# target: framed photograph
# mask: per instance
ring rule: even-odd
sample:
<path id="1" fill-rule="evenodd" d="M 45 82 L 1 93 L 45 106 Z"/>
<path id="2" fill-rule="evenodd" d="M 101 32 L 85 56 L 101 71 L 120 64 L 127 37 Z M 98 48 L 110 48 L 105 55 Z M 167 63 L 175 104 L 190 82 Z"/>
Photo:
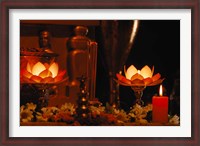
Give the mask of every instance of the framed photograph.
<path id="1" fill-rule="evenodd" d="M 1 1 L 1 76 L 2 80 L 1 87 L 2 104 L 1 109 L 1 145 L 8 145 L 55 145 L 59 144 L 64 145 L 192 145 L 196 146 L 200 144 L 199 135 L 199 105 L 198 79 L 199 71 L 198 67 L 199 57 L 199 0 L 169 1 L 165 0 L 161 1 L 97 1 L 93 2 L 89 0 L 83 2 L 79 1 L 10 1 Z M 162 93 L 158 94 L 159 84 L 163 85 Z"/>

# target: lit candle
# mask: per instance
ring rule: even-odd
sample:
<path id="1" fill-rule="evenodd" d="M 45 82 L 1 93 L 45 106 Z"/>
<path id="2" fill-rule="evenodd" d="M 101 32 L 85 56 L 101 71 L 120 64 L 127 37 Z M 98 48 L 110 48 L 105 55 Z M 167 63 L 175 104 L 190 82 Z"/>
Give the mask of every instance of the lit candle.
<path id="1" fill-rule="evenodd" d="M 152 102 L 153 106 L 152 114 L 153 120 L 153 122 L 166 123 L 168 122 L 168 98 L 167 96 L 163 96 L 162 84 L 161 86 L 160 84 L 159 94 L 161 95 L 157 96 L 153 96 Z"/>

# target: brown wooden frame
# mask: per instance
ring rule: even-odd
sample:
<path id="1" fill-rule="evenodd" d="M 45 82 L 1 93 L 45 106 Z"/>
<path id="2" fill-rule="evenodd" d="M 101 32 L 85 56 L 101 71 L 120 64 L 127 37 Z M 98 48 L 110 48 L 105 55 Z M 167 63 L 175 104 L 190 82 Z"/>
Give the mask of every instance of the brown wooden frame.
<path id="1" fill-rule="evenodd" d="M 68 1 L 60 0 L 54 0 L 48 1 L 44 0 L 42 1 L 36 0 L 32 1 L 22 0 L 6 0 L 1 2 L 1 58 L 0 56 L 1 64 L 1 75 L 0 73 L 1 81 L 1 108 L 0 106 L 1 112 L 1 145 L 68 145 L 133 145 L 152 145 L 156 146 L 165 145 L 165 146 L 172 145 L 182 145 L 199 146 L 200 144 L 199 136 L 200 128 L 200 112 L 199 100 L 200 92 L 198 91 L 199 87 L 199 61 L 200 63 L 199 55 L 200 29 L 200 16 L 199 14 L 200 0 L 133 0 L 95 0 L 97 1 L 89 0 L 82 1 L 80 0 L 66 0 Z M 191 67 L 192 79 L 191 77 L 192 84 L 191 89 L 192 93 L 191 98 L 192 96 L 192 136 L 189 138 L 178 137 L 158 138 L 143 138 L 145 137 L 137 138 L 114 138 L 116 137 L 108 138 L 87 138 L 83 137 L 79 138 L 9 138 L 9 117 L 8 113 L 9 109 L 9 67 L 8 68 L 9 60 L 9 20 L 8 18 L 9 14 L 9 9 L 23 9 L 25 8 L 30 9 L 34 9 L 38 8 L 47 9 L 51 8 L 54 9 L 72 9 L 76 8 L 97 9 L 97 8 L 104 9 L 106 8 L 111 9 L 134 9 L 138 8 L 143 9 L 192 9 L 192 62 Z"/>

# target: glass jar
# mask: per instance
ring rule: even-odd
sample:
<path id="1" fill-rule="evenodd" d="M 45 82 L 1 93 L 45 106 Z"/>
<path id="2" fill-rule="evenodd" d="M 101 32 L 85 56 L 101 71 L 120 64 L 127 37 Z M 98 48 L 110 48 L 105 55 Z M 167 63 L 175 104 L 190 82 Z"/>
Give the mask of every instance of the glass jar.
<path id="1" fill-rule="evenodd" d="M 67 67 L 69 78 L 69 83 L 67 86 L 67 96 L 71 97 L 76 101 L 78 97 L 77 98 L 77 93 L 79 90 L 79 83 L 77 79 L 78 77 L 85 76 L 87 79 L 86 87 L 88 92 L 89 92 L 89 99 L 91 100 L 95 98 L 96 82 L 96 74 L 97 54 L 97 42 L 93 41 L 87 37 L 88 29 L 87 27 L 83 26 L 78 26 L 74 28 L 75 36 L 68 38 L 66 44 L 68 53 L 67 60 Z"/>

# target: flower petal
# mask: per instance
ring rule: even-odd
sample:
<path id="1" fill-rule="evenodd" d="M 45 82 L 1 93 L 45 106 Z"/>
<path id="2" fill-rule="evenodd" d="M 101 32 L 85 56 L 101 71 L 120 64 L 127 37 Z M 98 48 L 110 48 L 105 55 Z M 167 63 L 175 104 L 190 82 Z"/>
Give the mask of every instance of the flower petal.
<path id="1" fill-rule="evenodd" d="M 150 68 L 146 65 L 141 69 L 141 75 L 145 78 L 151 77 L 150 78 L 152 77 L 152 72 Z"/>
<path id="2" fill-rule="evenodd" d="M 42 79 L 41 77 L 33 75 L 30 79 L 35 82 L 40 83 Z"/>
<path id="3" fill-rule="evenodd" d="M 43 79 L 42 78 L 41 83 L 49 83 L 54 81 L 55 80 L 51 77 L 47 77 Z"/>
<path id="4" fill-rule="evenodd" d="M 154 72 L 154 66 L 153 66 L 151 71 L 152 73 L 151 78 L 153 76 Z"/>
<path id="5" fill-rule="evenodd" d="M 20 77 L 20 82 L 23 83 L 31 83 L 33 81 L 31 79 L 24 76 L 21 78 Z"/>
<path id="6" fill-rule="evenodd" d="M 120 80 L 122 82 L 126 83 L 127 84 L 131 84 L 131 81 L 127 79 L 123 76 L 122 75 L 117 73 L 116 75 L 119 81 Z"/>
<path id="7" fill-rule="evenodd" d="M 38 76 L 42 71 L 46 70 L 45 66 L 40 62 L 38 62 L 33 66 L 32 70 L 32 74 Z"/>
<path id="8" fill-rule="evenodd" d="M 114 79 L 114 81 L 115 81 L 121 85 L 126 86 L 131 86 L 131 84 L 128 84 L 123 82 L 119 80 Z"/>
<path id="9" fill-rule="evenodd" d="M 137 69 L 132 65 L 127 69 L 126 75 L 125 73 L 126 78 L 130 80 L 132 76 L 136 74 L 137 73 Z"/>
<path id="10" fill-rule="evenodd" d="M 26 66 L 27 71 L 31 73 L 32 71 L 31 72 L 31 67 L 29 63 L 27 63 L 27 68 Z"/>
<path id="11" fill-rule="evenodd" d="M 124 79 L 124 76 L 118 73 L 116 75 L 117 79 L 121 81 L 122 79 L 123 77 Z"/>
<path id="12" fill-rule="evenodd" d="M 25 77 L 27 78 L 31 78 L 32 74 L 26 70 L 24 69 L 25 70 L 21 70 L 20 74 Z"/>
<path id="13" fill-rule="evenodd" d="M 57 76 L 61 76 L 62 77 L 66 74 L 66 70 L 62 70 L 61 72 L 60 70 Z"/>
<path id="14" fill-rule="evenodd" d="M 148 86 L 154 86 L 162 83 L 164 79 L 158 79 L 158 80 L 149 84 Z"/>
<path id="15" fill-rule="evenodd" d="M 160 79 L 161 75 L 158 73 L 152 77 L 153 82 L 159 79 Z"/>
<path id="16" fill-rule="evenodd" d="M 54 81 L 57 82 L 62 80 L 64 75 L 65 75 L 66 71 L 67 70 L 62 70 L 64 71 L 60 71 L 58 75 L 54 78 Z"/>
<path id="17" fill-rule="evenodd" d="M 127 78 L 127 72 L 125 64 L 124 66 L 124 73 Z"/>
<path id="18" fill-rule="evenodd" d="M 132 80 L 131 82 L 133 86 L 145 86 L 145 85 L 144 81 L 139 79 L 134 79 L 136 80 Z"/>
<path id="19" fill-rule="evenodd" d="M 42 78 L 51 77 L 52 77 L 52 73 L 47 69 L 43 71 L 38 75 Z"/>
<path id="20" fill-rule="evenodd" d="M 142 75 L 137 73 L 131 77 L 131 81 L 136 79 L 143 80 L 144 79 Z"/>
<path id="21" fill-rule="evenodd" d="M 54 62 L 54 63 L 50 65 L 49 70 L 52 74 L 52 76 L 53 78 L 57 76 L 58 72 L 58 68 L 59 70 L 58 65 L 58 64 Z"/>
<path id="22" fill-rule="evenodd" d="M 50 66 L 48 63 L 44 63 L 45 68 L 48 69 Z"/>
<path id="23" fill-rule="evenodd" d="M 58 82 L 62 80 L 64 78 L 61 76 L 57 76 L 54 78 L 54 82 Z"/>
<path id="24" fill-rule="evenodd" d="M 151 83 L 153 82 L 152 78 L 148 78 L 150 77 L 147 78 L 143 80 L 146 86 L 147 86 Z"/>

